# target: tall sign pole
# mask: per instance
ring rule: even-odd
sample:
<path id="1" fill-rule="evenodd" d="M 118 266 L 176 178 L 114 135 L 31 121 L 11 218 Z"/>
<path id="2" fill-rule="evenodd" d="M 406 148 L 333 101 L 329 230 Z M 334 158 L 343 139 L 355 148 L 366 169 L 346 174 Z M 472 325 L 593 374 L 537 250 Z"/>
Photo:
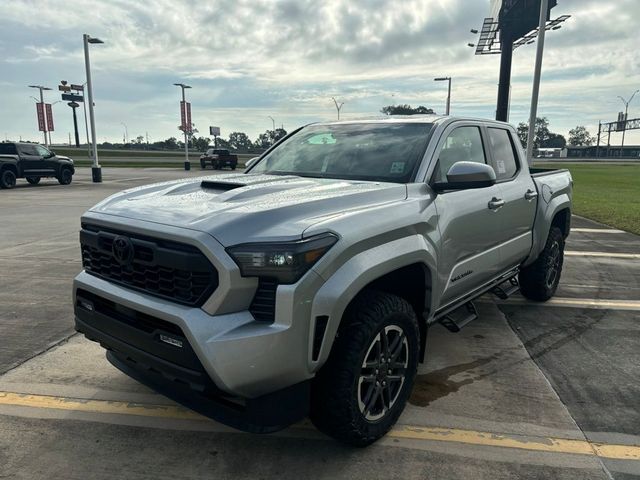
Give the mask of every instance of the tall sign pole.
<path id="1" fill-rule="evenodd" d="M 533 149 L 535 130 L 535 124 L 537 116 L 537 111 L 542 62 L 547 17 L 548 13 L 548 0 L 542 0 L 541 3 L 537 42 L 537 46 L 533 84 L 528 134 L 527 141 L 527 160 L 530 167 L 533 162 Z"/>
<path id="2" fill-rule="evenodd" d="M 95 123 L 94 107 L 92 83 L 89 54 L 89 43 L 103 43 L 100 39 L 90 37 L 88 34 L 83 34 L 83 39 L 85 62 L 87 86 L 87 94 L 89 106 L 90 127 L 91 131 L 92 153 L 93 160 L 92 167 L 92 179 L 94 183 L 101 183 L 102 181 L 101 167 L 98 160 L 97 143 Z"/>
<path id="3" fill-rule="evenodd" d="M 181 83 L 174 83 L 175 86 L 179 86 L 181 88 L 182 100 L 180 104 L 181 122 L 181 128 L 184 134 L 185 154 L 185 158 L 184 167 L 185 171 L 190 170 L 190 165 L 188 147 L 188 134 L 191 130 L 191 108 L 190 104 L 186 102 L 185 93 L 185 89 L 192 88 L 191 86 Z"/>

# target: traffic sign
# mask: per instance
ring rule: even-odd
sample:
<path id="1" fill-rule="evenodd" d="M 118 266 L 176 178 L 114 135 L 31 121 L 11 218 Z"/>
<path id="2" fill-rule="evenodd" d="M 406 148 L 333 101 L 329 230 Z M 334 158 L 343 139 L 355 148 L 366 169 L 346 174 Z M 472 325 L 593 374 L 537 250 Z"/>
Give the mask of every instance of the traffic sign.
<path id="1" fill-rule="evenodd" d="M 71 87 L 67 85 L 59 85 L 58 87 L 59 91 L 68 92 L 71 90 Z"/>
<path id="2" fill-rule="evenodd" d="M 209 127 L 210 131 L 210 135 L 213 136 L 220 136 L 220 127 L 212 126 Z"/>
<path id="3" fill-rule="evenodd" d="M 74 94 L 62 94 L 62 100 L 67 101 L 83 102 L 83 97 L 82 95 Z"/>
<path id="4" fill-rule="evenodd" d="M 71 84 L 70 88 L 73 90 L 78 91 L 84 91 L 84 86 L 82 85 Z"/>

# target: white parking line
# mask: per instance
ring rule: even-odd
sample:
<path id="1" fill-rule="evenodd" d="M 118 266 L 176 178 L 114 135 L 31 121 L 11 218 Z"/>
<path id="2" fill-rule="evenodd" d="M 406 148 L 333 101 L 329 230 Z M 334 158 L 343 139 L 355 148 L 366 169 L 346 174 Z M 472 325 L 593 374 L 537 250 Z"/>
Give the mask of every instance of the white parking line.
<path id="1" fill-rule="evenodd" d="M 599 252 L 575 251 L 565 251 L 564 254 L 566 256 L 572 256 L 595 257 L 609 258 L 628 259 L 640 259 L 640 254 L 630 253 Z"/>
<path id="2" fill-rule="evenodd" d="M 588 233 L 628 233 L 624 231 L 617 229 L 611 229 L 589 228 L 571 228 L 571 232 Z"/>
<path id="3" fill-rule="evenodd" d="M 533 302 L 521 297 L 513 297 L 503 301 L 497 299 L 495 303 L 522 303 L 532 305 L 548 306 L 567 307 L 576 307 L 602 309 L 629 310 L 634 311 L 640 311 L 640 301 L 630 300 L 595 299 L 571 298 L 555 297 L 545 302 Z"/>

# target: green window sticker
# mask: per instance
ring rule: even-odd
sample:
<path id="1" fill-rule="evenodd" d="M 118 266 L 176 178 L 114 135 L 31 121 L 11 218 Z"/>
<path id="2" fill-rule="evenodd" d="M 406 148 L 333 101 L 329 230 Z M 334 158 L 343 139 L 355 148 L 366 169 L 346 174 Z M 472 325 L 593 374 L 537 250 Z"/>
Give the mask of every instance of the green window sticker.
<path id="1" fill-rule="evenodd" d="M 390 169 L 390 173 L 393 174 L 400 174 L 404 173 L 405 166 L 405 162 L 393 162 L 391 165 Z"/>
<path id="2" fill-rule="evenodd" d="M 317 134 L 310 137 L 307 141 L 308 144 L 316 145 L 327 144 L 335 144 L 337 140 L 333 137 L 332 133 L 320 133 L 322 134 Z"/>

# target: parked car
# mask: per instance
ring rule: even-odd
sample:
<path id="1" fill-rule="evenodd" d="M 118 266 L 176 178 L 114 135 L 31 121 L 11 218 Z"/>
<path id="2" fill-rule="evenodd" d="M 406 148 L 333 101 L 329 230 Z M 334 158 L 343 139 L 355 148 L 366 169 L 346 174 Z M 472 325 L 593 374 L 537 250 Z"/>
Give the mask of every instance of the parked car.
<path id="1" fill-rule="evenodd" d="M 80 239 L 84 270 L 74 279 L 75 328 L 106 348 L 109 361 L 123 372 L 203 414 L 250 432 L 274 432 L 308 415 L 319 429 L 342 441 L 360 446 L 372 443 L 392 428 L 409 399 L 419 363 L 427 357 L 426 342 L 428 328 L 438 322 L 455 333 L 478 316 L 472 300 L 490 291 L 502 299 L 519 290 L 527 298 L 542 302 L 554 296 L 560 279 L 565 241 L 570 232 L 572 179 L 568 170 L 530 170 L 514 128 L 506 123 L 457 117 L 415 116 L 375 120 L 312 124 L 293 133 L 261 157 L 246 173 L 182 180 L 125 191 L 101 202 L 83 215 Z"/>
<path id="2" fill-rule="evenodd" d="M 200 158 L 200 164 L 202 169 L 206 168 L 207 164 L 211 164 L 212 168 L 217 169 L 221 169 L 227 166 L 234 170 L 236 169 L 238 161 L 237 155 L 231 153 L 226 149 L 216 149 L 212 148 L 207 150 Z"/>
<path id="3" fill-rule="evenodd" d="M 73 160 L 68 157 L 57 155 L 52 151 L 39 144 L 11 142 L 1 142 L 0 147 L 0 188 L 9 189 L 15 187 L 17 178 L 25 178 L 29 184 L 37 185 L 43 177 L 55 177 L 61 185 L 69 185 L 75 172 Z"/>

